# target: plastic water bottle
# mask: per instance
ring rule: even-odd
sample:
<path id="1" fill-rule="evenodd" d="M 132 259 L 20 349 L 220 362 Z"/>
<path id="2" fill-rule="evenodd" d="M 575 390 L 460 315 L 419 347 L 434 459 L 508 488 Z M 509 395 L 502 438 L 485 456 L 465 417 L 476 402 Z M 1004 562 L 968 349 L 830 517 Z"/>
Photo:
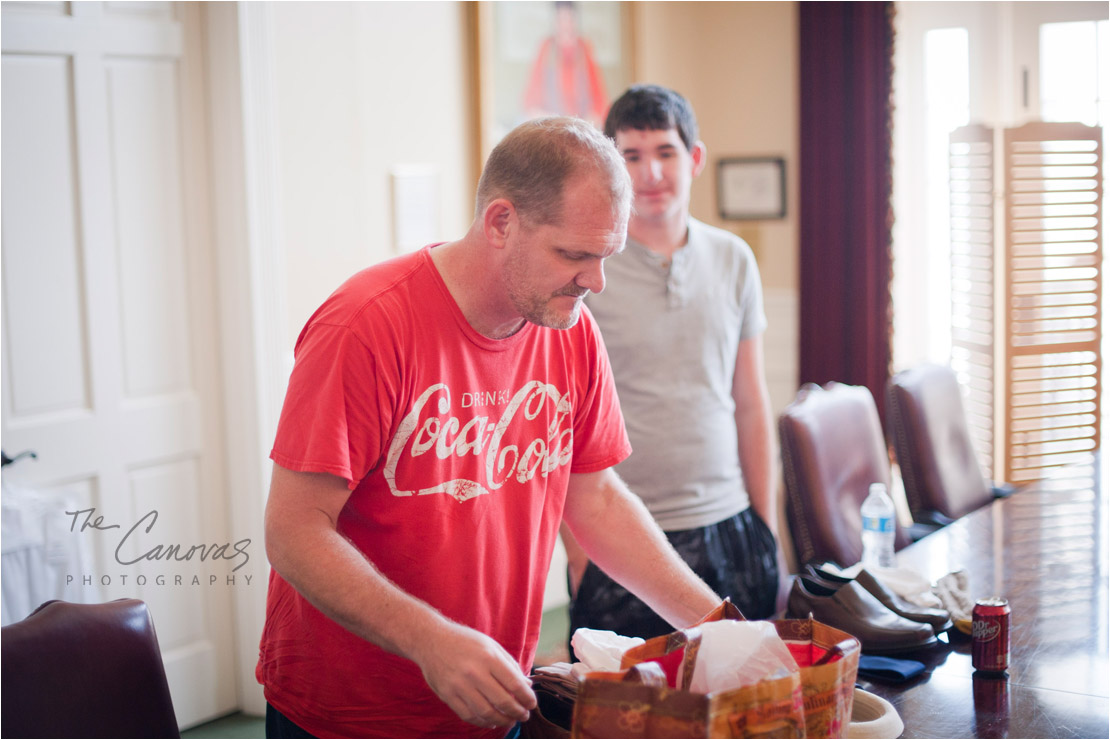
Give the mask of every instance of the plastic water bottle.
<path id="1" fill-rule="evenodd" d="M 865 568 L 883 567 L 890 568 L 895 567 L 894 552 L 895 530 L 895 506 L 883 483 L 872 483 L 869 488 L 869 494 L 861 506 L 863 555 L 862 563 Z"/>

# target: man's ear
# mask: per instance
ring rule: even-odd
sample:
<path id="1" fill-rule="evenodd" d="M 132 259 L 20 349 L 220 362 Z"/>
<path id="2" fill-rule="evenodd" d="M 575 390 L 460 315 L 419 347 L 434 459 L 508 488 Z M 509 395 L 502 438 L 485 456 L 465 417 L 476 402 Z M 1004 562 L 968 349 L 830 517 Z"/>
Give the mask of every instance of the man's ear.
<path id="1" fill-rule="evenodd" d="M 496 248 L 502 248 L 518 222 L 515 208 L 511 202 L 503 198 L 492 200 L 483 210 L 483 232 L 487 241 Z"/>
<path id="2" fill-rule="evenodd" d="M 690 152 L 693 163 L 692 176 L 697 177 L 702 172 L 706 165 L 708 160 L 707 153 L 707 149 L 704 143 L 700 139 L 694 145 Z"/>

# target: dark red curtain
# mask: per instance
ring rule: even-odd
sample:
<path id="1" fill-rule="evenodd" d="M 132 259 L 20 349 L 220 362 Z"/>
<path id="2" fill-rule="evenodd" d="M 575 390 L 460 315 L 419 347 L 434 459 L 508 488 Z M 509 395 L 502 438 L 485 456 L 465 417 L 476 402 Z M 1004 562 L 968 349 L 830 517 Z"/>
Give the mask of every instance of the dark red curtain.
<path id="1" fill-rule="evenodd" d="M 869 387 L 882 413 L 884 389 L 890 370 L 891 342 L 891 98 L 893 63 L 893 2 L 800 2 L 800 383 L 834 381 Z"/>

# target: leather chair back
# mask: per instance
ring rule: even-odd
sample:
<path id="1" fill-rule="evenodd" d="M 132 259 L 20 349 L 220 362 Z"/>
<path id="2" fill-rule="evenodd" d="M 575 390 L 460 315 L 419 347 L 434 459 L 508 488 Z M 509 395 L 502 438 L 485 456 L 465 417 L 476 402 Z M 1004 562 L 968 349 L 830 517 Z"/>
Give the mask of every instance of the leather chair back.
<path id="1" fill-rule="evenodd" d="M 97 738 L 180 737 L 162 659 L 150 614 L 145 603 L 132 598 L 99 604 L 78 604 L 59 601 L 48 601 L 22 621 L 2 628 L 2 698 L 3 732 L 6 737 L 86 737 Z"/>
<path id="2" fill-rule="evenodd" d="M 993 497 L 991 486 L 984 476 L 975 453 L 956 376 L 952 368 L 930 364 L 903 371 L 892 377 L 887 387 L 888 410 L 892 439 L 905 486 L 908 505 L 917 518 L 920 512 L 938 512 L 947 517 L 956 519 L 990 502 Z"/>
<path id="3" fill-rule="evenodd" d="M 862 524 L 860 509 L 872 483 L 882 482 L 890 489 L 891 478 L 889 458 L 875 402 L 868 388 L 829 382 L 824 388 L 808 383 L 780 416 L 779 427 L 787 495 L 787 516 L 799 566 L 816 561 L 830 561 L 846 567 L 859 562 L 862 555 Z M 896 550 L 910 543 L 909 535 L 896 521 Z"/>

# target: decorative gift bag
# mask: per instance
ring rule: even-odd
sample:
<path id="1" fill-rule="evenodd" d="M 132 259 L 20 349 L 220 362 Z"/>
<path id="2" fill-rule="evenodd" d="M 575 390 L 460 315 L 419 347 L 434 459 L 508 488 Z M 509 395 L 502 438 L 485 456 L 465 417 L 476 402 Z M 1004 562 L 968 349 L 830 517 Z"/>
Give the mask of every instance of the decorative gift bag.
<path id="1" fill-rule="evenodd" d="M 803 737 L 804 723 L 800 685 L 798 674 L 733 690 L 708 694 L 702 694 L 669 687 L 663 667 L 651 661 L 630 667 L 621 673 L 591 672 L 581 684 L 574 712 L 571 736 L 577 738 L 694 738 Z"/>
<path id="2" fill-rule="evenodd" d="M 622 673 L 592 672 L 580 684 L 573 717 L 572 737 L 695 738 L 804 737 L 805 723 L 800 673 L 786 655 L 790 670 L 778 671 L 770 678 L 727 690 L 706 692 L 691 689 L 698 681 L 698 654 L 703 641 L 703 622 L 720 620 L 727 613 L 717 609 L 707 619 L 688 629 L 657 638 L 626 652 L 622 661 Z"/>
<path id="3" fill-rule="evenodd" d="M 800 667 L 807 738 L 845 738 L 851 722 L 854 689 L 860 654 L 860 644 L 857 638 L 810 618 L 810 619 L 773 620 L 775 628 Z"/>
<path id="4" fill-rule="evenodd" d="M 591 673 L 580 685 L 573 718 L 572 737 L 698 738 L 715 737 L 843 737 L 850 723 L 852 698 L 860 647 L 855 637 L 812 620 L 783 620 L 771 622 L 800 669 L 792 674 L 724 691 L 701 693 L 689 690 L 695 680 L 702 625 L 723 620 L 744 620 L 738 609 L 728 600 L 691 628 L 647 641 L 623 654 L 621 673 Z"/>
<path id="5" fill-rule="evenodd" d="M 771 621 L 800 668 L 807 738 L 843 738 L 851 722 L 853 696 L 861 648 L 858 638 L 812 619 L 789 619 Z M 745 620 L 744 616 L 736 606 L 727 600 L 700 620 L 698 625 L 721 620 Z M 621 666 L 629 665 L 628 661 L 648 659 L 646 653 L 653 649 L 646 644 L 626 653 Z"/>

